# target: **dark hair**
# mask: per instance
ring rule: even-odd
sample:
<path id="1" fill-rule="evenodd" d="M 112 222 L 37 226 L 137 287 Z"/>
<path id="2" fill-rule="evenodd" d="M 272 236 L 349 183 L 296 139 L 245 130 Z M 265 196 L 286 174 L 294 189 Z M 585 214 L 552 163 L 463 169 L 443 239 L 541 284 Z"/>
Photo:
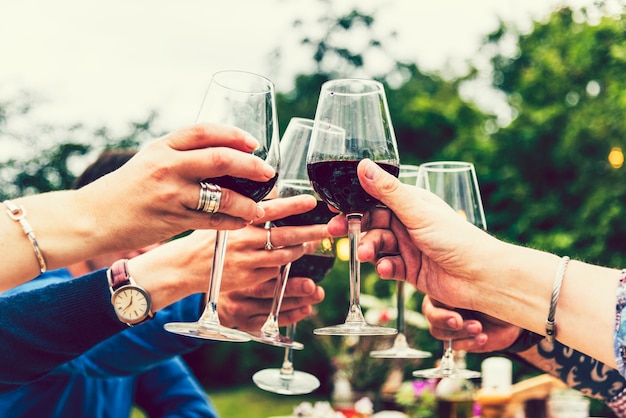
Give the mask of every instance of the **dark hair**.
<path id="1" fill-rule="evenodd" d="M 78 189 L 119 168 L 123 165 L 135 155 L 137 151 L 129 149 L 115 149 L 111 150 L 107 150 L 102 152 L 96 160 L 87 167 L 79 177 L 74 181 L 73 188 Z"/>

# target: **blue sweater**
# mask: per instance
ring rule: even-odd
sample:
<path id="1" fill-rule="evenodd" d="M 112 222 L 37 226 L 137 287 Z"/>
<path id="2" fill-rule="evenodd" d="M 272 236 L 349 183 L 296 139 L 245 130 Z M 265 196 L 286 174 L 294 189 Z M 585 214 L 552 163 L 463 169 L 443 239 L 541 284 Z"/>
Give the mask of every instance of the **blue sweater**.
<path id="1" fill-rule="evenodd" d="M 203 340 L 174 335 L 163 330 L 163 324 L 172 321 L 195 321 L 202 310 L 202 295 L 193 295 L 158 312 L 154 319 L 143 324 L 130 328 L 125 325 L 122 331 L 103 341 L 76 358 L 56 368 L 50 373 L 31 383 L 18 385 L 16 389 L 0 394 L 0 410 L 3 417 L 129 417 L 133 403 L 140 407 L 151 417 L 218 417 L 215 409 L 199 384 L 180 356 L 199 347 Z M 0 301 L 10 300 L 20 295 L 37 294 L 43 289 L 47 290 L 50 296 L 71 277 L 65 269 L 43 274 L 35 280 L 3 294 Z M 68 348 L 58 356 L 55 346 L 69 347 L 73 344 L 59 342 L 48 348 L 47 353 L 28 350 L 15 367 L 29 363 L 28 370 L 40 372 L 53 363 L 45 358 L 51 356 L 58 359 L 74 351 Z M 89 331 L 85 333 L 75 330 L 77 334 L 70 338 L 77 341 L 85 334 L 85 341 L 92 341 Z M 52 319 L 43 314 L 39 322 L 47 323 Z M 100 328 L 100 322 L 91 323 L 92 329 Z M 12 353 L 10 357 L 20 358 L 19 353 Z M 29 364 L 32 361 L 46 365 Z"/>

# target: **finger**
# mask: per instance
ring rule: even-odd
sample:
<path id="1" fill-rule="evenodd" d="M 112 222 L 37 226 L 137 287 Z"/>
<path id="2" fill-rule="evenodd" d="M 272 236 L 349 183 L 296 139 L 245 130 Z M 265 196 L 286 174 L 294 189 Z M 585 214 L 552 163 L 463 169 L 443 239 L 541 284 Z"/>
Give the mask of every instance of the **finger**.
<path id="1" fill-rule="evenodd" d="M 166 136 L 165 138 L 170 147 L 177 150 L 183 151 L 199 149 L 211 147 L 219 147 L 224 146 L 239 150 L 243 152 L 249 153 L 259 147 L 259 142 L 247 132 L 236 127 L 226 125 L 201 123 L 174 132 Z"/>
<path id="2" fill-rule="evenodd" d="M 361 237 L 357 251 L 358 251 L 358 257 L 361 262 L 372 262 L 379 258 L 379 254 L 396 254 L 398 251 L 397 242 L 392 232 L 388 230 L 376 229 L 368 232 Z"/>
<path id="3" fill-rule="evenodd" d="M 299 195 L 290 197 L 270 199 L 262 201 L 259 205 L 265 210 L 265 216 L 257 221 L 258 224 L 268 221 L 274 221 L 293 215 L 305 213 L 315 208 L 317 204 L 317 200 L 312 195 Z"/>
<path id="4" fill-rule="evenodd" d="M 247 224 L 258 219 L 264 212 L 255 201 L 236 192 L 226 188 L 221 188 L 218 212 L 212 214 L 196 210 L 200 196 L 200 191 L 201 187 L 199 183 L 188 183 L 183 189 L 174 192 L 178 195 L 184 196 L 183 204 L 189 211 L 191 216 L 195 216 L 198 220 L 202 220 L 215 229 L 235 229 L 241 228 Z M 238 228 L 232 228 L 235 224 Z"/>
<path id="5" fill-rule="evenodd" d="M 383 279 L 388 280 L 405 280 L 406 278 L 405 265 L 403 259 L 399 256 L 385 256 L 377 261 L 375 266 L 377 274 Z"/>
<path id="6" fill-rule="evenodd" d="M 401 214 L 412 213 L 417 205 L 413 197 L 416 187 L 405 184 L 401 182 L 394 176 L 384 170 L 370 159 L 363 159 L 359 164 L 357 170 L 361 186 L 373 197 L 379 200 L 392 211 L 397 214 Z"/>
<path id="7" fill-rule="evenodd" d="M 296 323 L 310 316 L 313 310 L 311 306 L 309 305 L 293 310 L 281 311 L 279 318 L 279 326 L 286 326 L 291 324 Z"/>
<path id="8" fill-rule="evenodd" d="M 294 246 L 313 241 L 318 241 L 328 237 L 328 232 L 325 224 L 317 224 L 316 225 L 300 226 L 283 226 L 270 228 L 269 236 L 272 246 L 280 248 Z M 267 234 L 262 244 L 265 246 L 267 239 Z"/>
<path id="9" fill-rule="evenodd" d="M 347 218 L 343 215 L 339 215 L 332 218 L 327 224 L 327 228 L 330 236 L 333 237 L 339 237 L 346 236 L 348 228 L 347 223 Z"/>
<path id="10" fill-rule="evenodd" d="M 281 312 L 289 310 L 298 309 L 302 307 L 307 306 L 313 305 L 321 302 L 324 298 L 325 294 L 323 288 L 317 286 L 312 293 L 308 295 L 296 297 L 284 297 L 281 306 Z"/>

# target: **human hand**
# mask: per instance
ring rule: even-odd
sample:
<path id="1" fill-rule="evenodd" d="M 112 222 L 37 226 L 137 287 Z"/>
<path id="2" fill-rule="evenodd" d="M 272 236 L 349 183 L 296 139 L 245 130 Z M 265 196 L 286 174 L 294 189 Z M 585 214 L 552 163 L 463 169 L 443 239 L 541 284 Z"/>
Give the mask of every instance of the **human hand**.
<path id="1" fill-rule="evenodd" d="M 431 336 L 440 340 L 447 340 L 451 338 L 454 342 L 455 349 L 479 353 L 505 350 L 512 345 L 520 334 L 521 328 L 476 311 L 455 310 L 442 304 L 426 295 L 422 303 L 422 311 L 429 323 Z"/>
<path id="2" fill-rule="evenodd" d="M 221 292 L 252 288 L 277 276 L 279 266 L 292 262 L 314 248 L 305 243 L 321 240 L 329 235 L 325 225 L 271 228 L 271 241 L 276 248 L 270 251 L 266 250 L 267 230 L 256 225 L 248 225 L 247 228 L 230 232 L 227 246 L 228 256 L 225 258 Z M 198 230 L 185 237 L 174 240 L 136 257 L 129 261 L 129 270 L 143 280 L 154 281 L 162 280 L 173 281 L 168 299 L 165 305 L 193 293 L 202 293 L 207 291 L 215 240 L 215 230 Z M 316 198 L 306 195 L 275 199 L 260 202 L 265 214 L 259 220 L 260 225 L 268 221 L 311 210 L 316 204 Z M 159 308 L 158 302 L 154 301 L 155 310 Z"/>
<path id="3" fill-rule="evenodd" d="M 126 164 L 114 172 L 77 191 L 78 204 L 90 206 L 84 213 L 92 213 L 104 235 L 118 238 L 112 241 L 106 238 L 100 252 L 116 250 L 137 248 L 169 238 L 186 230 L 205 229 L 239 229 L 263 215 L 263 211 L 254 201 L 231 190 L 223 188 L 218 212 L 214 214 L 196 211 L 200 190 L 199 182 L 206 178 L 228 175 L 260 181 L 269 181 L 275 174 L 274 170 L 261 159 L 251 154 L 258 144 L 251 136 L 238 128 L 217 125 L 203 124 L 176 131 L 154 141 L 141 150 Z M 109 205 L 104 204 L 104 195 L 110 201 Z"/>
<path id="4" fill-rule="evenodd" d="M 370 160 L 361 161 L 358 167 L 359 180 L 365 190 L 384 204 L 388 208 L 375 208 L 363 218 L 363 230 L 367 232 L 362 236 L 358 250 L 359 261 L 375 263 L 378 276 L 384 279 L 400 279 L 408 281 L 424 293 L 453 306 L 472 309 L 473 303 L 481 297 L 480 290 L 476 283 L 475 273 L 479 271 L 485 255 L 498 241 L 462 218 L 448 205 L 437 196 L 423 189 L 402 183 Z M 346 225 L 345 216 L 334 217 L 328 225 L 329 233 L 334 236 L 345 235 Z"/>
<path id="5" fill-rule="evenodd" d="M 276 283 L 275 279 L 244 289 L 220 293 L 220 302 L 218 306 L 219 314 L 222 324 L 228 327 L 235 327 L 245 330 L 259 330 L 265 322 L 270 311 Z M 310 278 L 290 277 L 287 282 L 279 316 L 279 326 L 285 326 L 299 321 L 310 315 L 312 311 L 312 305 L 321 302 L 324 298 L 324 289 L 315 284 Z"/>

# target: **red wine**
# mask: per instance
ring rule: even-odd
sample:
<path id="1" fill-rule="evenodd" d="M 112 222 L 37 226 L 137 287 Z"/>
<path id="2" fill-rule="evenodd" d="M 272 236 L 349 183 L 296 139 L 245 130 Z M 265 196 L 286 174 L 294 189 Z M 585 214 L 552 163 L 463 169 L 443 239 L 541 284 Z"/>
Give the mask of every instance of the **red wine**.
<path id="1" fill-rule="evenodd" d="M 210 178 L 203 180 L 210 183 L 217 184 L 220 186 L 234 191 L 252 199 L 257 202 L 258 202 L 268 195 L 273 188 L 277 180 L 277 175 L 273 177 L 273 178 L 266 182 L 259 182 L 244 178 L 240 178 L 231 176 L 223 176 L 215 178 Z"/>
<path id="2" fill-rule="evenodd" d="M 308 277 L 318 283 L 330 272 L 334 264 L 335 258 L 334 254 L 306 254 L 292 263 L 290 270 L 289 277 Z"/>
<path id="3" fill-rule="evenodd" d="M 357 166 L 360 161 L 352 160 L 335 160 L 316 162 L 307 165 L 308 174 L 314 189 L 324 201 L 344 213 L 364 213 L 379 202 L 367 193 L 365 191 L 360 184 L 357 175 Z M 384 170 L 397 177 L 399 173 L 399 167 L 388 163 L 376 163 L 384 169 Z"/>

